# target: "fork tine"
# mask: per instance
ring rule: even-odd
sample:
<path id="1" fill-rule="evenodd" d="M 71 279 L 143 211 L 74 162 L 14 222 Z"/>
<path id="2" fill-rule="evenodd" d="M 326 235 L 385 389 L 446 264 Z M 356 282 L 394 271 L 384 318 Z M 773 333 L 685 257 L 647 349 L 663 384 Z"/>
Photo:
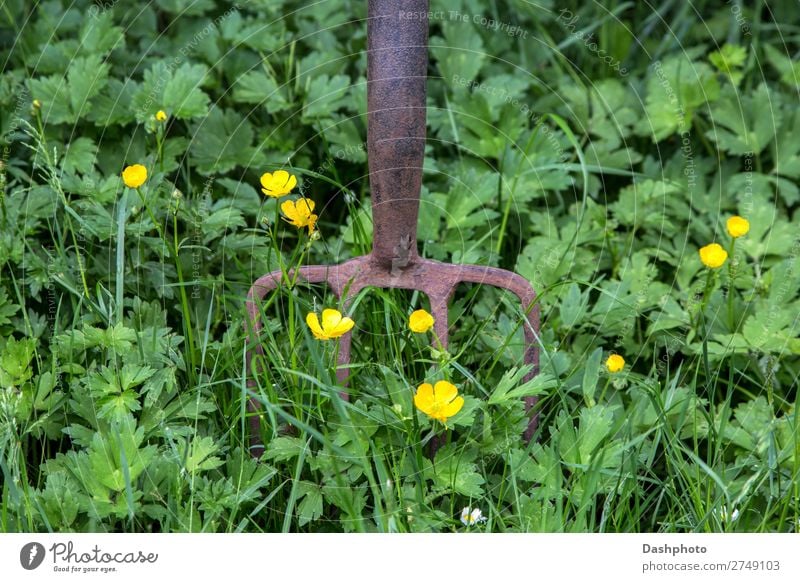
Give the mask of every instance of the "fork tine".
<path id="1" fill-rule="evenodd" d="M 448 307 L 449 297 L 446 295 L 430 295 L 429 299 L 431 306 L 432 315 L 434 318 L 434 331 L 441 345 L 441 349 L 447 350 L 449 341 Z"/>
<path id="2" fill-rule="evenodd" d="M 337 363 L 336 376 L 338 384 L 344 388 L 348 386 L 350 356 L 352 335 L 352 330 L 339 338 L 339 347 L 337 359 Z M 341 398 L 345 401 L 349 401 L 349 393 L 343 389 L 340 393 Z"/>

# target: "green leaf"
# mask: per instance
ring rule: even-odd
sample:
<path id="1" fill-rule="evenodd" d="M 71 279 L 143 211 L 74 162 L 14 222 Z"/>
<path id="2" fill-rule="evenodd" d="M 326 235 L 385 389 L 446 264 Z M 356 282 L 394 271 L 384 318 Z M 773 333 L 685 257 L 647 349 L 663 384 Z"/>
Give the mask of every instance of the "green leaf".
<path id="1" fill-rule="evenodd" d="M 251 124 L 234 111 L 230 110 L 225 111 L 215 106 L 211 110 L 206 118 L 192 125 L 193 137 L 190 150 L 191 156 L 199 172 L 205 175 L 227 172 L 239 165 L 244 166 L 257 165 L 256 151 L 251 145 L 254 135 Z"/>
<path id="2" fill-rule="evenodd" d="M 301 482 L 298 486 L 302 500 L 297 506 L 298 525 L 302 527 L 312 521 L 316 520 L 322 515 L 323 507 L 323 497 L 321 488 L 312 483 L 306 482 Z"/>
<path id="3" fill-rule="evenodd" d="M 81 51 L 90 54 L 103 54 L 114 49 L 119 45 L 124 44 L 124 36 L 122 28 L 113 24 L 114 13 L 113 10 L 103 10 L 91 17 L 85 19 L 79 34 L 79 39 Z"/>
<path id="4" fill-rule="evenodd" d="M 73 60 L 67 72 L 67 82 L 69 89 L 69 95 L 71 107 L 73 114 L 73 121 L 86 114 L 90 111 L 90 100 L 99 93 L 106 85 L 108 81 L 109 66 L 100 55 L 91 55 L 87 57 L 79 57 Z"/>
<path id="5" fill-rule="evenodd" d="M 136 111 L 136 118 L 140 123 L 148 120 L 160 109 L 179 119 L 190 119 L 205 116 L 209 110 L 209 98 L 200 87 L 207 73 L 207 68 L 199 64 L 184 63 L 176 69 L 171 68 L 165 61 L 159 61 L 144 73 L 144 80 L 133 98 L 132 104 Z"/>
<path id="6" fill-rule="evenodd" d="M 610 435 L 613 424 L 613 413 L 611 408 L 601 405 L 594 406 L 596 407 L 582 409 L 580 413 L 580 421 L 577 439 L 578 447 L 581 463 L 586 464 L 590 463 L 593 455 L 603 441 Z"/>
<path id="7" fill-rule="evenodd" d="M 156 447 L 151 445 L 139 449 L 144 439 L 144 432 L 142 428 L 137 428 L 136 423 L 132 416 L 128 415 L 112 425 L 112 430 L 116 430 L 117 434 L 111 435 L 106 432 L 95 432 L 89 449 L 89 461 L 93 474 L 102 485 L 115 492 L 121 492 L 125 490 L 127 481 L 134 482 L 143 472 L 156 453 Z"/>
<path id="8" fill-rule="evenodd" d="M 595 406 L 594 396 L 597 385 L 603 352 L 602 348 L 596 348 L 587 359 L 582 380 L 582 392 L 584 399 L 588 406 Z"/>
<path id="9" fill-rule="evenodd" d="M 220 451 L 219 445 L 215 443 L 212 437 L 193 438 L 184 464 L 185 470 L 190 474 L 195 472 L 213 469 L 225 463 L 221 458 L 215 455 Z"/>
<path id="10" fill-rule="evenodd" d="M 336 75 L 329 79 L 327 74 L 311 79 L 307 92 L 301 119 L 305 121 L 312 121 L 318 118 L 329 117 L 336 111 L 347 105 L 347 92 L 351 85 L 351 79 L 344 75 Z"/>
<path id="11" fill-rule="evenodd" d="M 634 183 L 620 190 L 617 201 L 608 205 L 615 219 L 621 224 L 631 226 L 635 229 L 648 226 L 663 232 L 665 228 L 676 228 L 664 222 L 664 207 L 675 204 L 684 207 L 688 216 L 688 206 L 677 195 L 682 191 L 677 185 L 649 179 L 643 180 L 635 180 Z"/>
<path id="12" fill-rule="evenodd" d="M 106 347 L 118 353 L 122 353 L 130 349 L 137 339 L 137 335 L 135 330 L 126 327 L 120 322 L 109 328 L 104 331 L 104 337 L 101 343 Z"/>
<path id="13" fill-rule="evenodd" d="M 62 159 L 62 168 L 65 172 L 70 173 L 79 172 L 83 174 L 89 173 L 93 171 L 97 155 L 97 146 L 91 138 L 85 137 L 79 137 L 68 144 Z"/>
<path id="14" fill-rule="evenodd" d="M 747 57 L 747 51 L 743 46 L 727 44 L 725 44 L 720 50 L 714 52 L 709 55 L 709 61 L 721 72 L 727 75 L 733 85 L 738 85 L 743 77 L 743 73 L 739 70 L 745 64 Z"/>
<path id="15" fill-rule="evenodd" d="M 78 489 L 73 480 L 68 478 L 65 471 L 47 473 L 45 487 L 40 496 L 43 505 L 53 529 L 64 531 L 71 527 L 78 515 L 80 506 Z"/>
<path id="16" fill-rule="evenodd" d="M 17 386 L 21 385 L 32 377 L 32 371 L 30 365 L 36 346 L 36 340 L 32 339 L 25 339 L 17 341 L 13 336 L 8 338 L 5 342 L 0 341 L 0 387 Z"/>
<path id="17" fill-rule="evenodd" d="M 473 497 L 479 497 L 484 494 L 483 487 L 485 480 L 479 472 L 475 461 L 477 454 L 473 449 L 466 449 L 452 445 L 448 445 L 439 450 L 433 461 L 425 460 L 425 472 L 427 477 L 432 478 L 438 486 L 462 495 Z"/>
<path id="18" fill-rule="evenodd" d="M 139 88 L 137 83 L 129 79 L 124 82 L 112 77 L 102 92 L 93 99 L 91 110 L 87 113 L 87 118 L 99 126 L 106 127 L 117 124 L 122 125 L 130 123 L 136 120 L 136 115 L 133 105 L 133 98 Z"/>
<path id="19" fill-rule="evenodd" d="M 0 326 L 9 324 L 11 321 L 10 317 L 14 315 L 19 310 L 19 306 L 9 302 L 8 296 L 4 288 L 0 287 Z"/>
<path id="20" fill-rule="evenodd" d="M 549 374 L 541 372 L 528 381 L 523 381 L 524 376 L 531 371 L 532 366 L 528 365 L 517 368 L 513 368 L 504 373 L 488 400 L 488 404 L 504 404 L 510 402 L 516 403 L 523 397 L 540 395 L 547 392 L 557 386 L 557 381 Z"/>
<path id="21" fill-rule="evenodd" d="M 559 311 L 562 324 L 567 328 L 571 328 L 577 325 L 584 317 L 588 308 L 589 295 L 588 290 L 584 293 L 581 293 L 580 289 L 576 283 L 572 283 L 569 287 L 567 293 L 561 301 Z"/>
<path id="22" fill-rule="evenodd" d="M 770 91 L 763 82 L 755 91 L 744 96 L 735 91 L 728 91 L 724 98 L 711 105 L 711 115 L 713 127 L 706 132 L 706 136 L 716 142 L 721 149 L 735 155 L 758 154 L 770 144 L 782 122 L 782 114 L 776 94 Z"/>
<path id="23" fill-rule="evenodd" d="M 465 171 L 462 179 L 453 181 L 450 189 L 447 194 L 440 193 L 432 194 L 432 198 L 446 209 L 445 216 L 447 229 L 462 230 L 482 225 L 498 216 L 497 211 L 492 208 L 490 204 L 496 197 L 500 176 L 494 172 L 481 172 L 474 170 Z"/>
<path id="24" fill-rule="evenodd" d="M 800 61 L 793 60 L 783 52 L 768 43 L 764 43 L 763 46 L 768 62 L 774 67 L 781 76 L 781 81 L 789 87 L 794 90 L 800 85 Z"/>
<path id="25" fill-rule="evenodd" d="M 443 79 L 448 85 L 458 86 L 465 82 L 473 81 L 477 77 L 486 57 L 486 53 L 481 36 L 472 23 L 459 20 L 445 20 L 442 24 L 442 30 L 444 38 L 434 37 L 430 39 L 430 51 L 436 60 Z"/>
<path id="26" fill-rule="evenodd" d="M 658 142 L 674 134 L 691 130 L 694 112 L 700 107 L 713 102 L 719 97 L 720 88 L 714 72 L 708 64 L 692 61 L 684 55 L 656 62 L 652 68 L 648 79 L 645 115 L 638 124 L 637 129 L 640 135 L 651 136 L 653 142 Z"/>
<path id="27" fill-rule="evenodd" d="M 257 70 L 249 72 L 238 78 L 233 89 L 233 96 L 234 100 L 241 103 L 256 104 L 263 104 L 269 114 L 288 109 L 292 105 L 287 101 L 283 90 L 279 87 L 274 79 L 264 71 Z"/>
<path id="28" fill-rule="evenodd" d="M 38 100 L 42 103 L 41 114 L 42 118 L 45 123 L 56 124 L 74 121 L 69 106 L 67 98 L 68 90 L 61 77 L 57 76 L 50 76 L 29 80 L 30 91 L 33 98 Z"/>
<path id="29" fill-rule="evenodd" d="M 268 459 L 280 462 L 287 461 L 299 455 L 305 448 L 307 443 L 303 440 L 295 437 L 279 437 L 272 440 L 267 447 L 264 456 Z"/>

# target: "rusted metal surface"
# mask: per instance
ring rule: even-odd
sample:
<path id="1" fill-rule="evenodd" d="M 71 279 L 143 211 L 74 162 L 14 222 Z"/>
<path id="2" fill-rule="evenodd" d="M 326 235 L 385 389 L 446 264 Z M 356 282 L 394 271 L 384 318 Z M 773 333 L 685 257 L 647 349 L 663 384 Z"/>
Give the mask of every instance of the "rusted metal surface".
<path id="1" fill-rule="evenodd" d="M 534 367 L 525 380 L 534 376 L 538 368 L 538 351 L 535 338 L 539 329 L 539 311 L 534 290 L 526 279 L 510 271 L 486 266 L 449 264 L 421 258 L 417 252 L 416 235 L 425 140 L 428 8 L 428 0 L 370 0 L 368 8 L 368 153 L 374 232 L 372 253 L 334 266 L 305 266 L 289 274 L 288 279 L 293 281 L 295 276 L 310 283 L 326 283 L 347 308 L 352 298 L 365 288 L 370 287 L 418 290 L 428 296 L 435 321 L 434 330 L 446 349 L 449 335 L 447 306 L 459 283 L 481 284 L 506 289 L 516 294 L 526 315 L 524 362 Z M 259 278 L 250 289 L 246 306 L 248 343 L 246 358 L 249 390 L 255 391 L 257 386 L 252 365 L 254 355 L 264 353 L 257 337 L 263 325 L 259 306 L 266 295 L 288 278 L 277 270 Z M 337 381 L 346 388 L 352 336 L 351 331 L 340 338 Z M 259 436 L 259 402 L 251 397 L 248 407 L 251 413 L 251 454 L 259 457 L 263 449 Z M 525 399 L 530 420 L 523 437 L 529 442 L 536 430 L 537 416 L 532 410 L 537 400 L 533 397 Z"/>

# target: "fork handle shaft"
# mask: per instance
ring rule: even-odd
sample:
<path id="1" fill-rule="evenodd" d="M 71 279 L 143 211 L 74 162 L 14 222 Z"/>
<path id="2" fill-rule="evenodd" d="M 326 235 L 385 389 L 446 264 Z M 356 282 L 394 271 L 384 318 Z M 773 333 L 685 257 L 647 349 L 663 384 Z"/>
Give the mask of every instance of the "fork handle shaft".
<path id="1" fill-rule="evenodd" d="M 368 122 L 367 140 L 374 229 L 372 260 L 389 269 L 404 268 L 417 258 L 416 234 L 426 130 L 426 88 L 427 72 L 428 0 L 368 0 L 367 64 Z"/>

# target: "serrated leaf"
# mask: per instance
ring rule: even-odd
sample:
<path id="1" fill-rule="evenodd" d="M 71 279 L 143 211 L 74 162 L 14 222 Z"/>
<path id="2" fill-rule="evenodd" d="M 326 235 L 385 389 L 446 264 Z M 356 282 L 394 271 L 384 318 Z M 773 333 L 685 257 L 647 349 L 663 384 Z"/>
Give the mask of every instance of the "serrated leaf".
<path id="1" fill-rule="evenodd" d="M 475 79 L 482 66 L 486 56 L 481 36 L 471 22 L 445 20 L 442 24 L 442 30 L 444 38 L 434 37 L 430 39 L 430 52 L 435 58 L 442 77 L 447 84 L 456 85 L 464 81 L 471 81 Z"/>
<path id="2" fill-rule="evenodd" d="M 264 71 L 256 70 L 247 73 L 239 78 L 234 86 L 233 93 L 234 100 L 241 103 L 256 104 L 263 104 L 268 113 L 275 113 L 286 109 L 292 105 L 287 101 L 283 90 L 279 88 L 275 80 Z"/>
<path id="3" fill-rule="evenodd" d="M 10 318 L 19 310 L 19 306 L 14 304 L 9 301 L 8 296 L 4 288 L 0 288 L 0 325 L 6 325 L 12 322 Z"/>
<path id="4" fill-rule="evenodd" d="M 504 373 L 488 400 L 488 404 L 502 404 L 510 402 L 518 402 L 521 398 L 543 394 L 557 385 L 556 380 L 550 374 L 544 373 L 538 374 L 528 381 L 523 381 L 526 374 L 530 372 L 532 366 L 528 365 L 517 368 L 513 368 Z"/>
<path id="5" fill-rule="evenodd" d="M 566 294 L 562 299 L 560 305 L 559 312 L 562 324 L 568 328 L 576 326 L 583 318 L 587 310 L 589 298 L 588 292 L 582 293 L 576 283 L 571 283 Z"/>
<path id="6" fill-rule="evenodd" d="M 254 134 L 251 124 L 233 110 L 224 111 L 217 107 L 213 107 L 206 118 L 201 122 L 197 122 L 192 126 L 193 136 L 190 152 L 199 172 L 205 175 L 227 172 L 237 166 L 249 166 L 254 164 L 255 149 L 251 145 Z"/>
<path id="7" fill-rule="evenodd" d="M 85 174 L 93 171 L 97 155 L 97 146 L 92 139 L 85 137 L 79 137 L 68 144 L 66 148 L 61 162 L 63 171 L 70 173 L 79 172 Z"/>
<path id="8" fill-rule="evenodd" d="M 318 118 L 329 117 L 336 111 L 347 105 L 347 92 L 351 84 L 350 78 L 344 75 L 336 75 L 331 78 L 326 75 L 312 78 L 308 88 L 302 115 L 303 121 L 312 121 Z"/>
<path id="9" fill-rule="evenodd" d="M 603 352 L 602 348 L 596 348 L 586 360 L 581 386 L 585 402 L 590 406 L 595 405 L 594 395 L 597 385 L 601 363 L 602 354 Z"/>
<path id="10" fill-rule="evenodd" d="M 136 111 L 136 119 L 140 122 L 145 122 L 159 110 L 165 110 L 169 115 L 182 119 L 190 119 L 205 116 L 208 112 L 209 98 L 200 87 L 208 70 L 204 65 L 185 63 L 176 69 L 171 69 L 165 61 L 159 61 L 144 73 L 144 80 L 135 95 L 132 104 Z"/>
<path id="11" fill-rule="evenodd" d="M 591 463 L 592 457 L 598 447 L 610 434 L 612 428 L 613 416 L 612 410 L 608 407 L 602 405 L 598 405 L 591 408 L 585 408 L 581 410 L 579 428 L 577 436 L 577 444 L 581 464 L 587 464 Z"/>
<path id="12" fill-rule="evenodd" d="M 310 483 L 303 483 L 302 492 L 302 499 L 298 505 L 297 509 L 298 525 L 302 527 L 312 521 L 316 520 L 322 515 L 323 507 L 323 498 L 321 490 L 318 486 Z"/>
<path id="13" fill-rule="evenodd" d="M 104 89 L 92 100 L 92 107 L 86 118 L 100 126 L 105 127 L 116 124 L 127 124 L 136 120 L 136 115 L 132 105 L 133 99 L 139 88 L 137 83 L 129 79 L 124 82 L 112 77 Z"/>
<path id="14" fill-rule="evenodd" d="M 647 82 L 646 113 L 637 126 L 639 135 L 648 135 L 652 137 L 653 142 L 658 142 L 676 133 L 691 130 L 694 112 L 700 107 L 713 102 L 719 97 L 719 85 L 714 72 L 707 63 L 692 61 L 684 55 L 657 62 L 653 67 Z"/>
<path id="15" fill-rule="evenodd" d="M 79 57 L 73 60 L 67 72 L 67 78 L 71 108 L 73 113 L 73 119 L 77 119 L 90 110 L 89 101 L 105 87 L 108 81 L 109 66 L 100 55 L 91 55 L 86 57 Z"/>
<path id="16" fill-rule="evenodd" d="M 711 116 L 714 127 L 706 132 L 706 136 L 716 142 L 721 149 L 733 155 L 758 154 L 770 144 L 782 122 L 782 113 L 775 94 L 762 83 L 753 93 L 743 96 L 737 93 L 728 93 L 726 97 L 711 105 Z"/>
<path id="17" fill-rule="evenodd" d="M 212 437 L 193 438 L 185 461 L 184 467 L 187 472 L 192 473 L 200 471 L 213 469 L 223 464 L 223 460 L 216 456 L 220 449 Z"/>
<path id="18" fill-rule="evenodd" d="M 79 34 L 79 42 L 82 51 L 88 54 L 103 54 L 124 43 L 124 37 L 122 28 L 113 24 L 114 13 L 113 10 L 103 10 L 89 18 L 86 18 Z"/>
<path id="19" fill-rule="evenodd" d="M 36 340 L 32 339 L 23 339 L 18 341 L 12 336 L 5 341 L 0 349 L 0 387 L 15 386 L 19 386 L 31 378 L 32 372 L 30 365 L 35 350 Z"/>
<path id="20" fill-rule="evenodd" d="M 306 446 L 305 440 L 294 437 L 279 437 L 272 440 L 268 445 L 265 452 L 265 458 L 280 462 L 289 460 L 299 455 Z"/>

